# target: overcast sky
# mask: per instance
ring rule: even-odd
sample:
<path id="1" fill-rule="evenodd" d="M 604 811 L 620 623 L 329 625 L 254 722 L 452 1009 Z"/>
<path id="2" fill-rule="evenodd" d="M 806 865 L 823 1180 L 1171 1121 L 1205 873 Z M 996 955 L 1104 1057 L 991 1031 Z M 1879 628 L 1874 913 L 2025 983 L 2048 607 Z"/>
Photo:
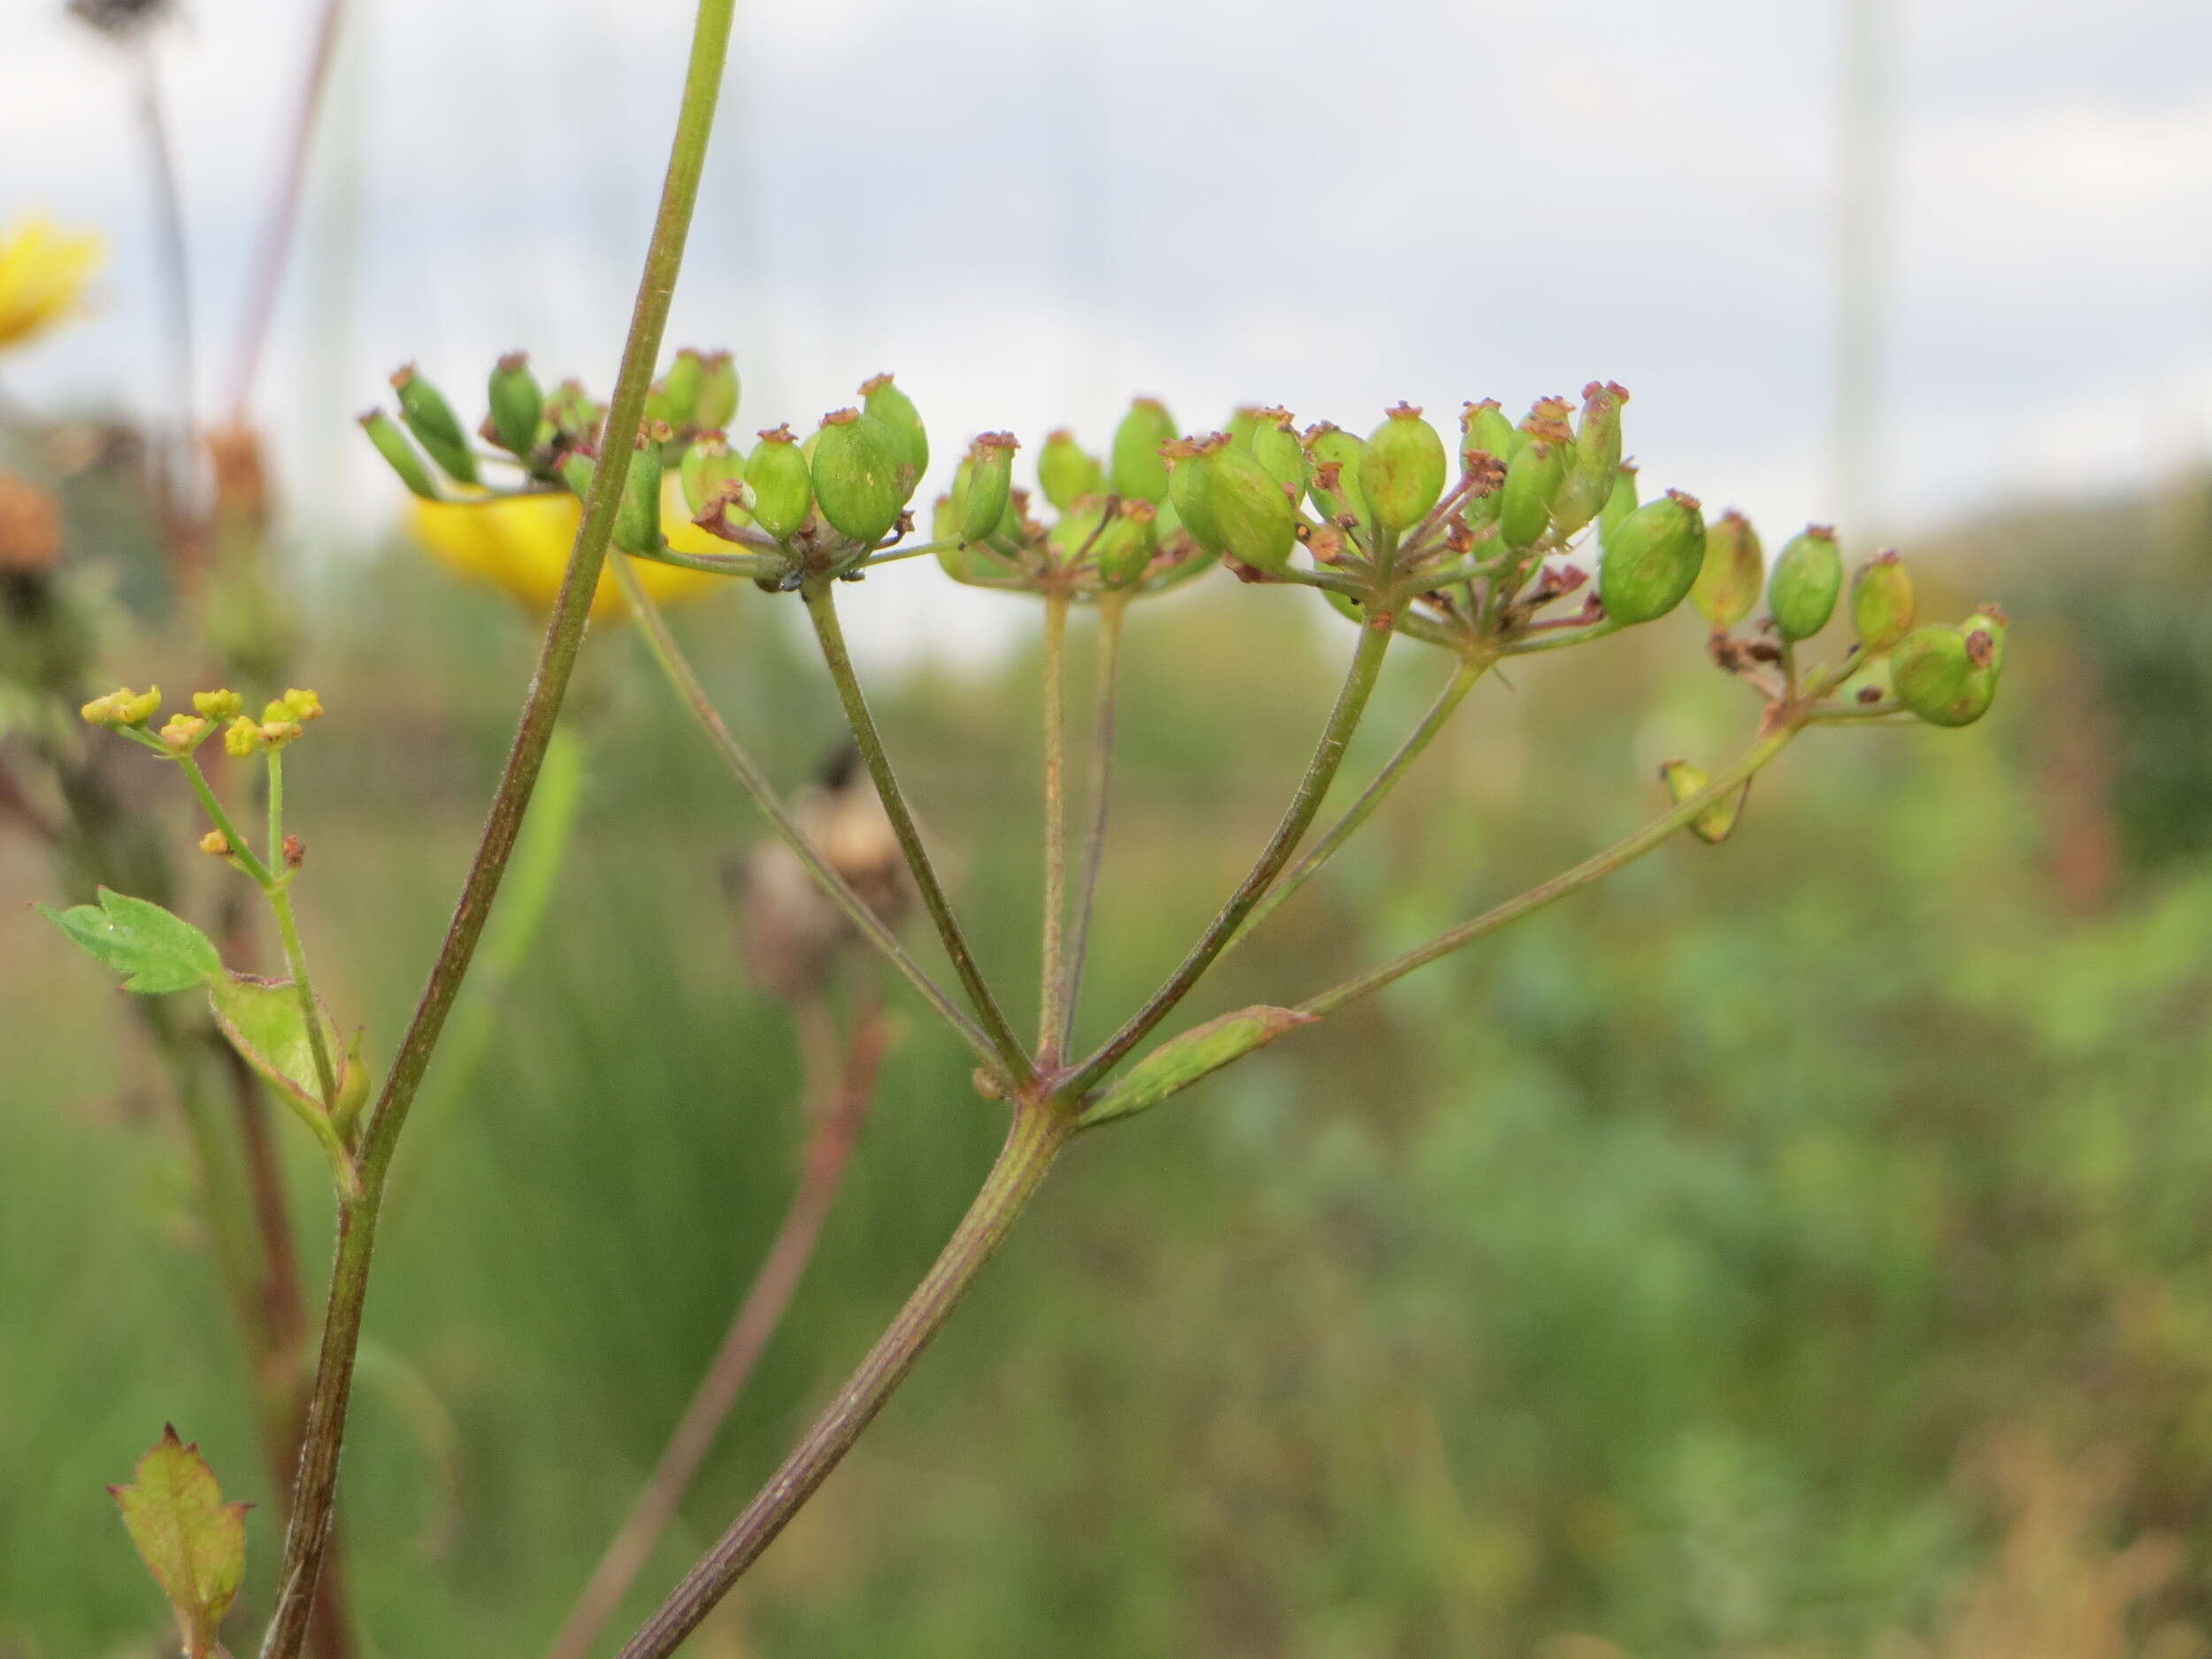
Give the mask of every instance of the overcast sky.
<path id="1" fill-rule="evenodd" d="M 1451 422 L 1463 399 L 1494 394 L 1513 405 L 1605 375 L 1632 388 L 1630 437 L 1647 478 L 1751 510 L 1777 535 L 1838 508 L 1830 451 L 1840 0 L 1119 0 L 1093 8 L 1009 0 L 741 2 L 737 42 L 671 342 L 732 345 L 748 381 L 742 426 L 811 423 L 884 367 L 917 397 L 948 462 L 975 429 L 1010 426 L 1030 444 L 1057 423 L 1102 442 L 1131 392 L 1161 394 L 1188 426 L 1211 428 L 1234 402 L 1265 401 L 1363 429 L 1402 396 Z M 1880 534 L 1893 540 L 1999 495 L 2143 480 L 2202 452 L 2212 439 L 2212 10 L 2200 0 L 1894 0 L 1897 173 L 1886 334 Z M 356 0 L 262 407 L 283 441 L 293 492 L 319 495 L 337 523 L 370 524 L 397 508 L 349 425 L 404 359 L 472 397 L 492 354 L 526 345 L 543 370 L 611 379 L 664 154 L 690 13 L 678 0 Z M 0 0 L 0 219 L 38 207 L 104 229 L 117 247 L 99 318 L 6 365 L 18 398 L 143 400 L 157 393 L 142 159 L 121 64 L 46 0 Z M 275 164 L 313 7 L 307 0 L 190 0 L 161 46 L 194 228 L 206 396 L 226 378 L 248 241 Z"/>

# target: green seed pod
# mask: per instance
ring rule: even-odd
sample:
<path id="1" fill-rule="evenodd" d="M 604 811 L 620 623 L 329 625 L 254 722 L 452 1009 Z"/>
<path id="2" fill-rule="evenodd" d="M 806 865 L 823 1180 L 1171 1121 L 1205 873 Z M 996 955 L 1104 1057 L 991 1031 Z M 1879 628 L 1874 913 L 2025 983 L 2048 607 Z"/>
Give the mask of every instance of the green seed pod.
<path id="1" fill-rule="evenodd" d="M 1755 530 L 1743 515 L 1732 509 L 1708 526 L 1706 555 L 1690 596 L 1694 605 L 1715 628 L 1726 631 L 1748 616 L 1757 603 L 1764 584 L 1763 549 Z"/>
<path id="2" fill-rule="evenodd" d="M 813 503 L 810 468 L 787 425 L 760 432 L 758 443 L 744 463 L 744 475 L 756 497 L 752 514 L 758 526 L 780 541 L 786 540 L 803 526 Z"/>
<path id="3" fill-rule="evenodd" d="M 581 451 L 572 451 L 562 461 L 560 469 L 562 480 L 580 502 L 588 498 L 595 475 L 595 460 Z"/>
<path id="4" fill-rule="evenodd" d="M 558 436 L 571 445 L 594 443 L 605 411 L 591 400 L 579 381 L 572 380 L 562 382 L 546 402 L 545 415 Z"/>
<path id="5" fill-rule="evenodd" d="M 1571 536 L 1597 518 L 1610 499 L 1622 458 L 1621 409 L 1629 394 L 1617 383 L 1592 382 L 1586 387 L 1580 419 L 1576 428 L 1571 462 L 1554 506 L 1554 526 L 1562 536 Z"/>
<path id="6" fill-rule="evenodd" d="M 847 537 L 867 545 L 876 542 L 895 524 L 911 488 L 901 482 L 902 441 L 883 422 L 858 410 L 846 409 L 825 416 L 818 432 L 811 471 L 816 499 L 824 518 Z"/>
<path id="7" fill-rule="evenodd" d="M 476 464 L 465 434 L 449 404 L 434 385 L 419 374 L 411 365 L 402 367 L 389 378 L 398 399 L 403 421 L 438 466 L 457 481 L 473 483 L 478 481 Z"/>
<path id="8" fill-rule="evenodd" d="M 1361 475 L 1363 487 L 1379 523 L 1393 533 L 1402 533 L 1418 525 L 1442 496 L 1449 465 L 1442 441 L 1417 408 L 1402 401 L 1369 435 Z"/>
<path id="9" fill-rule="evenodd" d="M 1470 450 L 1463 457 L 1466 494 L 1461 517 L 1478 537 L 1493 534 L 1502 513 L 1507 467 L 1504 460 L 1485 450 Z"/>
<path id="10" fill-rule="evenodd" d="M 1263 412 L 1268 416 L 1255 433 L 1250 447 L 1254 455 L 1279 483 L 1295 495 L 1303 493 L 1308 478 L 1305 451 L 1287 411 L 1279 409 Z"/>
<path id="11" fill-rule="evenodd" d="M 2001 607 L 1991 604 L 1981 607 L 1961 626 L 1968 648 L 1970 657 L 1978 666 L 1985 669 L 1993 680 L 2001 672 L 2009 620 Z"/>
<path id="12" fill-rule="evenodd" d="M 1895 644 L 1913 626 L 1915 604 L 1912 583 L 1894 550 L 1884 550 L 1855 573 L 1851 588 L 1851 609 L 1854 629 L 1863 647 L 1870 653 L 1884 652 Z"/>
<path id="13" fill-rule="evenodd" d="M 1080 496 L 1060 514 L 1047 533 L 1046 540 L 1061 564 L 1068 564 L 1088 551 L 1095 551 L 1095 539 L 1102 536 L 1107 521 L 1106 496 L 1094 494 Z"/>
<path id="14" fill-rule="evenodd" d="M 860 386 L 865 412 L 881 421 L 899 440 L 901 464 L 910 470 L 905 482 L 910 496 L 928 466 L 929 449 L 926 429 L 915 404 L 887 373 L 869 379 Z"/>
<path id="15" fill-rule="evenodd" d="M 1111 449 L 1110 482 L 1112 492 L 1125 498 L 1164 503 L 1169 495 L 1169 472 L 1160 448 L 1179 436 L 1167 410 L 1157 399 L 1135 398 L 1116 431 Z"/>
<path id="16" fill-rule="evenodd" d="M 740 380 L 728 350 L 718 350 L 705 354 L 702 360 L 703 373 L 695 406 L 695 419 L 701 428 L 725 429 L 734 420 L 740 403 Z"/>
<path id="17" fill-rule="evenodd" d="M 1985 715 L 1993 698 L 1998 675 L 1989 663 L 1975 664 L 1965 629 L 1947 625 L 1931 625 L 1914 629 L 1896 643 L 1889 655 L 1894 695 L 1906 708 L 1926 723 L 1955 728 L 1971 724 Z"/>
<path id="18" fill-rule="evenodd" d="M 669 438 L 666 424 L 656 422 L 639 435 L 624 484 L 611 538 L 616 547 L 633 553 L 646 554 L 658 550 L 663 544 L 661 513 L 663 471 L 662 445 Z"/>
<path id="19" fill-rule="evenodd" d="M 1118 516 L 1103 528 L 1093 550 L 1100 584 L 1115 591 L 1134 586 L 1146 574 L 1156 547 L 1156 510 L 1152 503 L 1141 499 L 1124 500 Z"/>
<path id="20" fill-rule="evenodd" d="M 1813 526 L 1791 539 L 1778 554 L 1768 583 L 1768 605 L 1782 640 L 1794 641 L 1812 637 L 1824 628 L 1833 612 L 1842 585 L 1842 560 L 1832 527 Z"/>
<path id="21" fill-rule="evenodd" d="M 1175 464 L 1170 475 L 1173 499 L 1183 521 L 1202 546 L 1264 571 L 1284 570 L 1295 545 L 1296 514 L 1289 495 L 1248 449 L 1237 449 L 1220 434 L 1201 443 L 1184 445 L 1185 455 L 1170 454 Z"/>
<path id="22" fill-rule="evenodd" d="M 1308 429 L 1302 442 L 1309 460 L 1308 493 L 1317 511 L 1333 525 L 1348 514 L 1363 527 L 1372 522 L 1371 507 L 1364 489 L 1363 471 L 1367 445 L 1363 440 L 1324 421 Z"/>
<path id="23" fill-rule="evenodd" d="M 1037 465 L 1039 483 L 1046 500 L 1056 509 L 1065 511 L 1080 495 L 1102 494 L 1105 488 L 1103 470 L 1096 460 L 1081 450 L 1070 430 L 1063 428 L 1049 433 L 1040 453 Z"/>
<path id="24" fill-rule="evenodd" d="M 1613 538 L 1604 545 L 1599 570 L 1598 591 L 1609 619 L 1630 626 L 1650 621 L 1672 611 L 1692 589 L 1706 558 L 1706 529 L 1699 502 L 1681 491 L 1671 490 L 1663 497 L 1637 509 L 1622 522 Z"/>
<path id="25" fill-rule="evenodd" d="M 1746 793 L 1740 789 L 1696 815 L 1686 826 L 1698 839 L 1709 844 L 1717 844 L 1726 840 L 1734 829 Z M 1701 770 L 1681 759 L 1663 763 L 1659 774 L 1677 805 L 1682 804 L 1708 787 L 1710 780 Z"/>
<path id="26" fill-rule="evenodd" d="M 1248 405 L 1236 408 L 1229 422 L 1226 434 L 1233 447 L 1248 449 L 1267 412 L 1265 406 Z"/>
<path id="27" fill-rule="evenodd" d="M 689 430 L 697 423 L 699 404 L 704 380 L 704 363 L 702 354 L 693 348 L 680 349 L 660 382 L 666 411 L 660 417 L 678 430 Z"/>
<path id="28" fill-rule="evenodd" d="M 511 454 L 526 458 L 534 454 L 545 410 L 545 398 L 538 380 L 529 369 L 527 353 L 517 352 L 500 357 L 488 380 L 488 418 L 493 438 Z"/>
<path id="29" fill-rule="evenodd" d="M 952 496 L 954 533 L 963 542 L 984 541 L 1002 527 L 1010 507 L 1012 462 L 1018 443 L 1011 433 L 984 433 L 975 440 L 956 474 Z"/>
<path id="30" fill-rule="evenodd" d="M 743 482 L 742 459 L 731 450 L 723 434 L 717 430 L 700 433 L 687 447 L 679 465 L 679 480 L 686 505 L 695 519 L 710 511 L 710 505 L 721 497 L 726 487 Z"/>
<path id="31" fill-rule="evenodd" d="M 1636 510 L 1639 504 L 1637 469 L 1632 464 L 1624 464 L 1617 469 L 1613 490 L 1599 518 L 1601 544 L 1610 538 L 1620 523 Z"/>
<path id="32" fill-rule="evenodd" d="M 1477 451 L 1490 454 L 1502 464 L 1509 464 L 1517 448 L 1516 429 L 1495 398 L 1465 404 L 1463 414 L 1462 456 Z"/>
<path id="33" fill-rule="evenodd" d="M 419 454 L 399 426 L 380 408 L 358 416 L 358 422 L 365 434 L 409 491 L 421 499 L 434 501 L 442 499 L 439 488 Z"/>
<path id="34" fill-rule="evenodd" d="M 1550 521 L 1551 503 L 1564 477 L 1568 457 L 1563 426 L 1554 434 L 1534 434 L 1510 461 L 1502 489 L 1499 519 L 1500 534 L 1508 548 L 1517 552 L 1532 545 L 1540 539 Z"/>

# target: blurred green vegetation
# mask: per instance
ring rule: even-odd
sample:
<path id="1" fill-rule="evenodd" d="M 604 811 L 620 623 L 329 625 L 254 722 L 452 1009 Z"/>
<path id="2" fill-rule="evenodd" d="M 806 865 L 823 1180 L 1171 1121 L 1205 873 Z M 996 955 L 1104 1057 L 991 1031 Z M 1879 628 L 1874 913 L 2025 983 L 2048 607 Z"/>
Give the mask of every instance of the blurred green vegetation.
<path id="1" fill-rule="evenodd" d="M 1590 893 L 1261 1056 L 1138 1125 L 1084 1142 L 876 1430 L 695 1642 L 700 1655 L 1426 1656 L 2192 1655 L 2212 1624 L 2212 610 L 2200 491 L 2180 514 L 2118 503 L 1984 526 L 1916 562 L 1936 611 L 2000 595 L 2020 623 L 1997 715 L 1972 731 L 1816 731 L 1761 781 L 1734 841 L 1672 846 Z M 619 629 L 594 639 L 573 717 L 591 756 L 586 820 L 552 919 L 432 1161 L 401 1151 L 406 1208 L 380 1250 L 342 1502 L 357 1603 L 374 1655 L 531 1655 L 550 1633 L 661 1445 L 779 1217 L 802 1132 L 790 1022 L 742 981 L 722 872 L 758 826 Z M 237 1356 L 158 1074 L 100 976 L 25 909 L 58 879 L 21 837 L 0 849 L 0 1653 L 31 1659 L 157 1652 L 162 1617 L 102 1490 L 171 1419 L 259 1509 L 243 1621 L 265 1609 L 276 1537 Z M 1726 759 L 1756 711 L 1706 665 L 1687 615 L 1486 684 L 1368 834 L 1228 964 L 1190 1014 L 1308 992 L 1578 857 L 1657 810 L 1660 758 Z M 535 631 L 394 548 L 313 594 L 299 673 L 333 710 L 289 766 L 292 819 L 311 850 L 299 896 L 326 995 L 388 1053 L 439 934 L 503 750 Z M 1333 691 L 1346 632 L 1311 596 L 1210 581 L 1133 618 L 1116 826 L 1083 1026 L 1095 1036 L 1165 971 L 1271 826 Z M 899 990 L 905 1022 L 849 1181 L 797 1304 L 629 1610 L 640 1614 L 741 1502 L 926 1267 L 995 1151 L 1000 1118 L 969 1087 L 967 1057 Z M 1038 887 L 1034 659 L 873 677 L 887 737 L 956 879 L 983 963 L 1026 1009 Z M 805 777 L 841 726 L 787 602 L 744 588 L 680 618 L 731 721 L 784 780 Z M 1347 780 L 1386 755 L 1448 666 L 1403 645 Z M 145 602 L 113 613 L 115 669 L 189 680 Z M 288 1147 L 311 1284 L 328 1252 L 318 1156 Z M 847 593 L 851 608 L 890 608 L 933 572 L 901 565 Z M 221 872 L 187 867 L 203 909 Z M 185 848 L 184 803 L 156 796 Z"/>

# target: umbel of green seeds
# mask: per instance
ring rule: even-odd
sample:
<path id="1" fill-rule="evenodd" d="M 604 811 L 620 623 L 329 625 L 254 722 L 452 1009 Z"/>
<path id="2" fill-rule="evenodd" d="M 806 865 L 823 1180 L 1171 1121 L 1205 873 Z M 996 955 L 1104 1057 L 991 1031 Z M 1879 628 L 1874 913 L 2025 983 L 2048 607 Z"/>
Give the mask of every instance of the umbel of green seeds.
<path id="1" fill-rule="evenodd" d="M 1625 626 L 1653 620 L 1671 611 L 1692 589 L 1706 558 L 1706 531 L 1700 503 L 1681 491 L 1673 490 L 1630 513 L 1603 548 L 1599 571 L 1599 593 L 1609 618 Z"/>
<path id="2" fill-rule="evenodd" d="M 488 379 L 488 422 L 491 438 L 511 455 L 526 457 L 534 453 L 546 402 L 540 384 L 529 368 L 527 353 L 513 352 L 498 358 Z"/>
<path id="3" fill-rule="evenodd" d="M 410 365 L 403 366 L 390 377 L 405 425 L 442 471 L 459 482 L 474 483 L 478 478 L 475 462 L 465 435 L 449 404 L 435 387 Z"/>
<path id="4" fill-rule="evenodd" d="M 1362 483 L 1378 523 L 1388 531 L 1401 534 L 1418 525 L 1442 496 L 1449 466 L 1442 439 L 1418 408 L 1401 401 L 1370 434 L 1361 472 Z"/>
<path id="5" fill-rule="evenodd" d="M 1926 723 L 1947 727 L 1963 726 L 1981 718 L 1993 702 L 2001 661 L 2001 634 L 1978 632 L 1980 662 L 1965 627 L 1938 624 L 1915 628 L 1894 645 L 1889 657 L 1893 695 L 1910 711 Z"/>
<path id="6" fill-rule="evenodd" d="M 896 438 L 901 465 L 910 469 L 905 487 L 910 496 L 927 467 L 929 449 L 926 429 L 915 403 L 895 383 L 893 375 L 886 372 L 864 381 L 858 389 L 864 399 L 864 411 L 883 423 Z"/>
<path id="7" fill-rule="evenodd" d="M 845 536 L 864 544 L 878 541 L 895 523 L 911 489 L 902 481 L 903 443 L 885 423 L 858 409 L 844 409 L 823 417 L 811 469 L 813 492 L 823 517 Z"/>
<path id="8" fill-rule="evenodd" d="M 1841 590 L 1843 565 L 1832 527 L 1812 525 L 1791 539 L 1778 554 L 1768 584 L 1768 604 L 1780 637 L 1787 642 L 1810 638 L 1826 626 Z"/>
<path id="9" fill-rule="evenodd" d="M 1159 503 L 1169 499 L 1169 472 L 1161 449 L 1179 435 L 1165 406 L 1156 399 L 1143 397 L 1135 399 L 1118 427 L 1112 443 L 1109 482 L 1113 492 L 1125 500 L 1133 498 Z"/>
<path id="10" fill-rule="evenodd" d="M 1851 611 L 1854 628 L 1862 646 L 1871 654 L 1889 649 L 1911 629 L 1916 608 L 1911 580 L 1894 550 L 1884 550 L 1859 571 L 1854 578 L 1851 593 Z"/>
<path id="11" fill-rule="evenodd" d="M 1749 615 L 1760 598 L 1765 578 L 1763 548 L 1755 528 L 1741 513 L 1732 509 L 1707 526 L 1706 554 L 1690 596 L 1694 604 L 1716 629 L 1726 631 Z"/>
<path id="12" fill-rule="evenodd" d="M 953 533 L 965 543 L 989 539 L 1002 526 L 1010 506 L 1012 464 L 1018 442 L 1010 432 L 979 434 L 956 475 L 952 494 Z"/>
<path id="13" fill-rule="evenodd" d="M 1296 512 L 1290 496 L 1248 449 L 1236 448 L 1225 434 L 1217 434 L 1202 442 L 1183 442 L 1169 446 L 1171 500 L 1184 526 L 1207 551 L 1231 556 L 1262 571 L 1279 572 L 1286 568 L 1295 543 Z"/>
<path id="14" fill-rule="evenodd" d="M 1371 508 L 1364 490 L 1363 472 L 1366 445 L 1363 440 L 1327 422 L 1320 422 L 1307 430 L 1302 442 L 1309 460 L 1308 492 L 1317 511 L 1333 524 L 1341 524 L 1348 518 L 1362 526 L 1372 520 Z"/>
<path id="15" fill-rule="evenodd" d="M 1102 494 L 1105 487 L 1103 470 L 1096 460 L 1083 451 L 1070 430 L 1063 428 L 1050 432 L 1038 455 L 1038 483 L 1048 503 L 1064 512 L 1082 495 Z"/>
<path id="16" fill-rule="evenodd" d="M 744 463 L 744 475 L 756 497 L 752 514 L 757 526 L 780 541 L 796 533 L 804 523 L 814 501 L 808 462 L 787 425 L 760 432 L 757 444 Z"/>

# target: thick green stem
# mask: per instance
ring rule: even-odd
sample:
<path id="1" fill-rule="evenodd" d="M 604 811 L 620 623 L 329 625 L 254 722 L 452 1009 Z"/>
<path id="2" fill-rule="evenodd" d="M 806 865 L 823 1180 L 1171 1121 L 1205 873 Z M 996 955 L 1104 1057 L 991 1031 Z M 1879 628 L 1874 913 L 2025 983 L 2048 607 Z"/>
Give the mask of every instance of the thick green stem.
<path id="1" fill-rule="evenodd" d="M 860 934 L 874 946 L 995 1073 L 1002 1062 L 990 1038 L 923 970 L 881 918 L 853 888 L 806 833 L 750 754 L 739 744 L 722 720 L 655 602 L 626 565 L 618 561 L 615 567 L 618 582 L 654 658 L 715 749 L 815 882 Z"/>
<path id="2" fill-rule="evenodd" d="M 1324 865 L 1358 831 L 1439 733 L 1489 664 L 1483 657 L 1463 657 L 1421 721 L 1353 804 L 1321 840 L 1265 894 L 1224 949 L 1233 949 L 1260 926 L 1263 920 Z"/>
<path id="3" fill-rule="evenodd" d="M 808 581 L 803 594 L 826 663 L 837 688 L 849 726 L 929 915 L 1001 1064 L 1017 1086 L 1026 1086 L 1035 1076 L 1029 1059 L 982 975 L 933 865 L 892 767 L 852 664 L 836 613 L 831 582 L 816 580 Z"/>
<path id="4" fill-rule="evenodd" d="M 1044 881 L 1040 978 L 1039 1065 L 1048 1071 L 1057 1064 L 1062 1032 L 1065 1024 L 1067 867 L 1065 780 L 1065 637 L 1070 597 L 1062 590 L 1046 595 L 1043 653 L 1043 750 Z"/>
<path id="5" fill-rule="evenodd" d="M 1098 599 L 1100 674 L 1091 755 L 1089 817 L 1076 887 L 1074 933 L 1066 956 L 1066 987 L 1062 997 L 1063 1022 L 1056 1034 L 1058 1053 L 1065 1054 L 1071 1046 L 1088 947 L 1109 818 L 1117 718 L 1119 660 L 1127 595 L 1110 593 Z"/>
<path id="6" fill-rule="evenodd" d="M 339 1457 L 380 1203 L 395 1147 L 496 895 L 573 670 L 634 449 L 625 441 L 608 444 L 597 467 L 511 752 L 453 918 L 385 1084 L 363 1131 L 360 1156 L 363 1195 L 342 1207 L 318 1370 L 312 1391 L 275 1608 L 261 1651 L 263 1659 L 295 1659 L 300 1649 L 330 1528 Z M 711 129 L 735 0 L 699 0 L 686 79 L 664 188 L 608 416 L 608 433 L 637 431 L 671 303 Z M 610 143 L 622 144 L 627 133 L 618 124 Z"/>
<path id="7" fill-rule="evenodd" d="M 1104 1046 L 1057 1086 L 1072 1099 L 1099 1079 L 1144 1038 L 1185 997 L 1217 957 L 1279 872 L 1312 822 L 1337 772 L 1371 696 L 1393 635 L 1394 618 L 1378 613 L 1367 618 L 1335 703 L 1308 766 L 1275 833 L 1248 874 L 1171 976 Z"/>
<path id="8" fill-rule="evenodd" d="M 1607 876 L 1663 843 L 1709 808 L 1719 803 L 1777 757 L 1802 726 L 1793 719 L 1769 729 L 1741 757 L 1711 780 L 1708 786 L 1624 840 L 1536 887 L 1337 987 L 1307 1000 L 1297 1011 L 1323 1018 L 1417 970 Z"/>
<path id="9" fill-rule="evenodd" d="M 676 1648 L 759 1556 L 832 1471 L 915 1365 L 924 1348 L 947 1322 L 961 1296 L 996 1249 L 1074 1132 L 1074 1117 L 1049 1102 L 1018 1104 L 1007 1141 L 974 1202 L 928 1273 L 873 1348 L 791 1453 L 729 1528 L 622 1649 L 618 1659 L 663 1659 Z"/>

